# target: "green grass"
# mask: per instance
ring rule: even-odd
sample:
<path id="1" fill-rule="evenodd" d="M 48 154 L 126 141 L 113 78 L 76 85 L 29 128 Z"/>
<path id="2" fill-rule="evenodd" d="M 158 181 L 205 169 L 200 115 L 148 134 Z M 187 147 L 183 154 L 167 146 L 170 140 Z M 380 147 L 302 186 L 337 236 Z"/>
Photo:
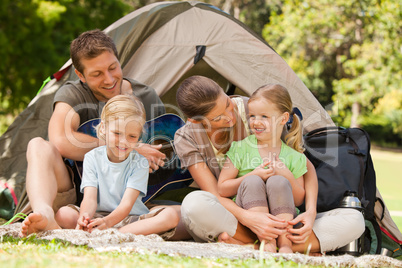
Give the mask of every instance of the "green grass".
<path id="1" fill-rule="evenodd" d="M 7 238 L 2 238 L 0 245 L 0 266 L 5 267 L 56 267 L 60 268 L 65 267 L 163 267 L 300 267 L 313 267 L 307 265 L 297 264 L 291 261 L 275 260 L 274 258 L 262 260 L 250 259 L 241 260 L 196 258 L 161 255 L 151 253 L 147 254 L 116 252 L 98 252 L 85 246 L 74 246 L 62 241 L 43 241 L 32 238 L 26 239 Z M 314 266 L 318 268 L 323 266 Z"/>
<path id="2" fill-rule="evenodd" d="M 402 162 L 402 153 L 391 152 L 376 150 L 372 150 L 371 153 L 376 173 L 377 181 L 377 186 L 384 200 L 387 207 L 390 211 L 402 211 L 402 178 L 401 174 Z M 393 220 L 397 225 L 399 229 L 402 230 L 402 216 L 392 216 Z"/>

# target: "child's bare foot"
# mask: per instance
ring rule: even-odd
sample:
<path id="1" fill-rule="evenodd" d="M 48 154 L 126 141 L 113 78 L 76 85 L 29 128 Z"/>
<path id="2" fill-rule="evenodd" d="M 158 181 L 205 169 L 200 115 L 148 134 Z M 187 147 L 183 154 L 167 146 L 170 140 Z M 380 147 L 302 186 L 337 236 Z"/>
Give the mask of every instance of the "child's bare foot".
<path id="1" fill-rule="evenodd" d="M 20 237 L 24 237 L 28 235 L 29 234 L 36 233 L 40 231 L 57 229 L 61 229 L 59 225 L 56 223 L 54 219 L 49 220 L 48 218 L 43 215 L 39 213 L 30 213 L 25 219 L 22 223 L 20 233 Z"/>
<path id="2" fill-rule="evenodd" d="M 323 254 L 319 252 L 315 252 L 317 253 L 309 253 L 309 256 L 313 256 L 318 257 L 323 256 Z"/>
<path id="3" fill-rule="evenodd" d="M 221 233 L 218 237 L 218 242 L 226 243 L 229 244 L 233 244 L 244 245 L 246 244 L 230 236 L 225 232 Z"/>
<path id="4" fill-rule="evenodd" d="M 293 253 L 291 246 L 289 246 L 285 245 L 287 246 L 282 246 L 280 247 L 278 252 L 281 253 Z"/>
<path id="5" fill-rule="evenodd" d="M 266 244 L 264 246 L 264 251 L 275 253 L 277 252 L 277 250 L 276 241 L 274 240 L 270 241 L 266 241 Z"/>

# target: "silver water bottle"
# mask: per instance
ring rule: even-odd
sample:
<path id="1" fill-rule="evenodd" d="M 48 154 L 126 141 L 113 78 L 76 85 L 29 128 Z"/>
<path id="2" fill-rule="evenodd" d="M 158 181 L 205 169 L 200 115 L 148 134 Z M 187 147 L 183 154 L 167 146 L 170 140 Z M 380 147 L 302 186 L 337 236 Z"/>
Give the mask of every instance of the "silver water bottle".
<path id="1" fill-rule="evenodd" d="M 338 254 L 347 254 L 355 256 L 359 256 L 363 254 L 364 244 L 364 233 L 361 237 L 340 248 L 335 251 Z M 343 198 L 340 203 L 339 207 L 342 208 L 351 208 L 356 209 L 362 212 L 363 210 L 361 203 L 355 191 L 346 191 L 344 194 Z"/>

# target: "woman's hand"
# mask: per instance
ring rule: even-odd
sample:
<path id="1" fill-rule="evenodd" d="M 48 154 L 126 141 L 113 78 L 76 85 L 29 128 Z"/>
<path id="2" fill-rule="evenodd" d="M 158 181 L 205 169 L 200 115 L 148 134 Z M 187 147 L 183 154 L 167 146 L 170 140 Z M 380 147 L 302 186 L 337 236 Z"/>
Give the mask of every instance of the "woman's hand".
<path id="1" fill-rule="evenodd" d="M 244 210 L 244 213 L 241 221 L 240 221 L 243 225 L 247 227 L 255 234 L 260 238 L 269 240 L 276 239 L 278 236 L 286 233 L 286 228 L 289 224 L 284 220 L 279 218 L 268 213 L 258 212 L 248 210 Z"/>
<path id="2" fill-rule="evenodd" d="M 305 243 L 309 237 L 312 233 L 312 230 L 313 226 L 316 216 L 316 212 L 314 211 L 307 211 L 299 215 L 294 219 L 288 222 L 291 225 L 295 225 L 298 223 L 302 223 L 303 225 L 304 226 L 298 229 L 290 228 L 287 231 L 291 234 L 286 237 L 291 240 L 293 243 L 297 244 L 301 243 Z"/>

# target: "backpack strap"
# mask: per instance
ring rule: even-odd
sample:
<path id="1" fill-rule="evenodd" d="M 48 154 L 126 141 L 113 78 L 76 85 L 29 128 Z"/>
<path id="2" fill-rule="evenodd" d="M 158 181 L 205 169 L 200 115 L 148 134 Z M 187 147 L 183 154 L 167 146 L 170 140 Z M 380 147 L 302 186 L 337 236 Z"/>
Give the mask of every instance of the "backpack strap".
<path id="1" fill-rule="evenodd" d="M 345 129 L 344 127 L 332 126 L 327 126 L 329 127 L 324 127 L 313 130 L 309 132 L 304 136 L 307 137 L 308 137 L 316 135 L 320 133 L 320 132 L 335 131 L 345 131 Z"/>
<path id="2" fill-rule="evenodd" d="M 381 253 L 382 243 L 382 236 L 381 229 L 375 218 L 373 219 L 369 219 L 370 223 L 371 223 L 375 233 L 375 235 L 377 239 L 377 245 L 375 249 L 375 252 L 372 252 L 372 254 L 379 254 Z"/>
<path id="3" fill-rule="evenodd" d="M 384 219 L 385 211 L 385 205 L 382 199 L 381 199 L 377 197 L 376 199 L 376 203 L 377 201 L 379 202 L 383 209 L 382 210 L 381 216 L 379 220 L 382 221 Z"/>
<path id="4" fill-rule="evenodd" d="M 366 173 L 364 165 L 364 158 L 366 155 L 365 151 L 360 150 L 357 144 L 350 136 L 350 134 L 349 129 L 346 129 L 345 132 L 346 138 L 346 142 L 349 142 L 355 150 L 349 150 L 348 153 L 351 154 L 358 156 L 360 167 L 360 178 L 359 185 L 358 196 L 361 201 L 363 201 L 364 183 L 365 175 Z M 368 203 L 367 199 L 366 201 L 365 199 L 366 203 L 362 205 L 366 208 L 368 204 Z"/>

